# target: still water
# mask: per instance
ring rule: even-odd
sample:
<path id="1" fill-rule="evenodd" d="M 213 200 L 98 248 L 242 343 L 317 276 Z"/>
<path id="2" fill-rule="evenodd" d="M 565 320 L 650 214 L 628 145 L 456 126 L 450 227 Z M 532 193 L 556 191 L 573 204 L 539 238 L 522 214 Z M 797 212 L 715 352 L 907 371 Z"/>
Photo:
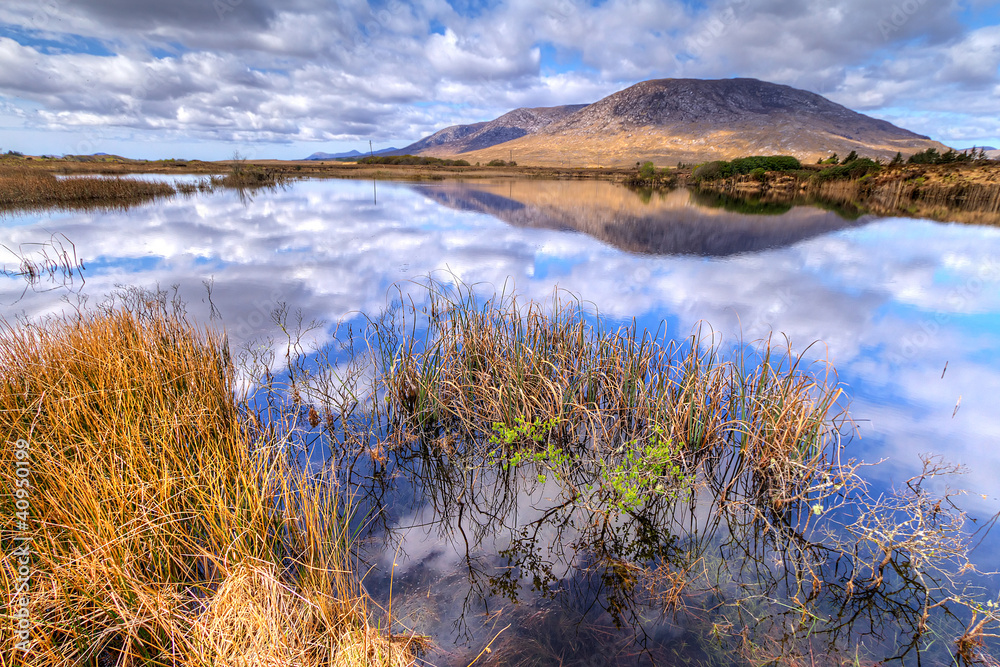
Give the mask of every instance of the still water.
<path id="1" fill-rule="evenodd" d="M 325 325 L 311 331 L 305 344 L 323 345 L 337 321 L 355 321 L 384 309 L 392 284 L 433 274 L 452 275 L 486 292 L 512 283 L 522 296 L 546 301 L 556 285 L 592 305 L 610 322 L 633 320 L 654 331 L 665 321 L 668 335 L 681 340 L 702 322 L 729 343 L 784 337 L 812 358 L 824 357 L 835 365 L 857 427 L 847 455 L 879 464 L 864 471 L 875 489 L 897 488 L 920 469 L 920 453 L 940 454 L 968 470 L 947 484 L 971 490 L 962 505 L 981 522 L 1000 510 L 997 481 L 1000 456 L 1000 228 L 861 216 L 820 207 L 755 205 L 681 191 L 642 194 L 603 182 L 536 181 L 396 183 L 297 181 L 285 190 L 256 193 L 249 202 L 230 192 L 198 193 L 116 213 L 27 214 L 0 219 L 0 243 L 23 254 L 43 252 L 52 236 L 71 246 L 86 269 L 72 284 L 28 287 L 20 279 L 0 277 L 0 315 L 32 317 L 98 300 L 121 284 L 176 289 L 196 319 L 208 323 L 213 303 L 234 347 L 281 338 L 269 314 L 280 302 Z M 511 624 L 492 647 L 506 646 L 510 663 L 555 664 L 727 662 L 726 654 L 709 651 L 713 636 L 740 633 L 728 617 L 691 613 L 684 622 L 666 623 L 646 609 L 624 624 L 608 610 L 608 587 L 591 565 L 579 562 L 549 523 L 526 544 L 522 532 L 552 508 L 556 491 L 544 483 L 513 489 L 514 504 L 476 505 L 456 516 L 446 489 L 431 489 L 400 474 L 402 481 L 377 499 L 385 508 L 387 534 L 371 540 L 369 590 L 388 605 L 391 573 L 394 612 L 412 631 L 433 636 L 437 646 L 428 658 L 433 664 L 468 664 L 499 631 Z M 972 556 L 983 569 L 1000 569 L 995 540 L 988 539 Z M 480 662 L 505 662 L 490 650 Z M 699 599 L 702 610 L 717 602 Z"/>

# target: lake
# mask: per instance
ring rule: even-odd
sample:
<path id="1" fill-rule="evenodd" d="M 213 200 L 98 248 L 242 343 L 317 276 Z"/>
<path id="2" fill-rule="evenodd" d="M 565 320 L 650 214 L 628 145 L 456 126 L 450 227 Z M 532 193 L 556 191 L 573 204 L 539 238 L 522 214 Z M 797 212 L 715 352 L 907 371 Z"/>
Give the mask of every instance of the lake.
<path id="1" fill-rule="evenodd" d="M 338 321 L 357 323 L 384 310 L 395 283 L 430 275 L 453 276 L 485 293 L 511 285 L 523 296 L 544 302 L 558 286 L 595 308 L 611 326 L 632 321 L 653 332 L 665 321 L 667 337 L 683 341 L 700 323 L 727 346 L 773 337 L 814 359 L 828 359 L 836 369 L 857 425 L 846 454 L 878 465 L 863 470 L 874 489 L 898 487 L 921 470 L 920 454 L 937 454 L 968 469 L 961 477 L 930 482 L 970 490 L 961 505 L 981 523 L 1000 510 L 996 481 L 1000 453 L 1000 228 L 858 215 L 831 207 L 768 205 L 688 192 L 636 192 L 602 181 L 377 182 L 313 180 L 243 199 L 233 192 L 200 193 L 164 200 L 124 212 L 29 214 L 0 219 L 2 244 L 23 254 L 44 253 L 49 239 L 73 249 L 86 268 L 70 285 L 43 281 L 28 289 L 21 278 L 0 277 L 0 315 L 32 317 L 97 301 L 121 284 L 176 290 L 198 322 L 209 323 L 214 308 L 234 347 L 282 340 L 270 314 L 279 302 L 324 325 L 308 332 L 303 343 L 323 346 Z M 589 664 L 685 661 L 728 662 L 708 649 L 717 634 L 739 637 L 739 625 L 709 612 L 720 601 L 695 594 L 683 619 L 665 621 L 645 607 L 617 617 L 608 607 L 610 586 L 597 569 L 566 551 L 585 531 L 575 527 L 569 538 L 546 523 L 541 537 L 522 544 L 521 528 L 536 524 L 558 493 L 550 484 L 506 480 L 511 500 L 497 508 L 473 504 L 465 514 L 428 497 L 418 472 L 400 464 L 398 478 L 378 500 L 386 520 L 366 536 L 369 590 L 388 606 L 390 599 L 406 627 L 435 639 L 432 664 L 468 664 L 501 628 L 512 625 L 480 662 L 497 662 L 505 636 L 517 637 L 519 664 Z M 1000 569 L 992 535 L 972 556 L 983 569 Z"/>

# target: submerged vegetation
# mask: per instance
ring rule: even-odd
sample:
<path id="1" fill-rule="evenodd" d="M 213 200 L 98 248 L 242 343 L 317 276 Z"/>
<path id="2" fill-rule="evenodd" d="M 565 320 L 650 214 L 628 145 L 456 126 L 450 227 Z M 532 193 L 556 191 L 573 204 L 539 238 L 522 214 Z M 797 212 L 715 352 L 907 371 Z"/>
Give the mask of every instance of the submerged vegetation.
<path id="1" fill-rule="evenodd" d="M 3 633 L 0 665 L 244 665 L 405 665 L 411 660 L 408 640 L 391 640 L 369 625 L 369 603 L 352 572 L 347 519 L 351 509 L 338 488 L 300 468 L 274 427 L 245 412 L 234 398 L 234 371 L 225 339 L 209 331 L 199 332 L 162 296 L 132 291 L 93 313 L 3 327 L 0 336 L 0 515 L 4 516 L 0 573 Z M 17 625 L 21 600 L 27 607 L 24 638 L 8 630 Z M 29 538 L 30 557 L 20 561 L 17 550 Z"/>

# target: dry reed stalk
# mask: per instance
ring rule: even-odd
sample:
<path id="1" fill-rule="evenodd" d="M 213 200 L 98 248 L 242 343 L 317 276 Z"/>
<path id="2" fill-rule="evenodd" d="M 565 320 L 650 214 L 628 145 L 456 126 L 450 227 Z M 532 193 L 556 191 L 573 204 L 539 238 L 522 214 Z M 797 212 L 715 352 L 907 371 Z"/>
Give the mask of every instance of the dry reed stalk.
<path id="1" fill-rule="evenodd" d="M 16 565 L 7 546 L 15 513 L 14 444 L 21 438 L 30 443 L 30 516 L 27 529 L 34 549 L 30 595 L 32 651 L 23 657 L 12 651 L 13 636 L 4 633 L 3 665 L 130 664 L 161 665 L 328 664 L 337 658 L 345 632 L 362 632 L 374 661 L 356 664 L 391 664 L 378 658 L 379 634 L 367 630 L 368 602 L 352 573 L 347 518 L 350 511 L 338 490 L 309 479 L 271 432 L 244 420 L 233 392 L 234 372 L 221 336 L 211 331 L 199 331 L 155 300 L 144 308 L 111 310 L 0 329 L 0 505 L 5 524 L 0 573 L 6 611 L 14 593 Z M 391 665 L 410 655 L 403 644 Z M 12 618 L 4 610 L 0 622 L 7 628 Z"/>
<path id="2" fill-rule="evenodd" d="M 115 208 L 139 204 L 176 193 L 175 189 L 169 183 L 114 177 L 78 177 L 56 178 L 53 174 L 24 166 L 14 167 L 0 167 L 0 210 L 34 210 L 46 208 Z"/>

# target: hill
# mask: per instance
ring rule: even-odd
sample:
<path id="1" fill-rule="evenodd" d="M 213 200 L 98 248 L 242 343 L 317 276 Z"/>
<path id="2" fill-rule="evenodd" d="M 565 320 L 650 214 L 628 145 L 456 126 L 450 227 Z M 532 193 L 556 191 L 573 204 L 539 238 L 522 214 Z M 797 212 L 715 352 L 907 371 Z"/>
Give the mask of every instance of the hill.
<path id="1" fill-rule="evenodd" d="M 891 158 L 900 150 L 905 156 L 931 147 L 947 151 L 945 145 L 881 120 L 852 111 L 817 94 L 787 86 L 746 78 L 717 80 L 663 79 L 642 82 L 588 105 L 515 110 L 491 122 L 449 127 L 401 150 L 445 158 L 458 155 L 472 162 L 510 157 L 522 164 L 581 166 L 625 166 L 650 159 L 661 166 L 758 154 L 790 154 L 810 163 L 836 152 L 842 156 L 853 150 L 870 157 Z"/>
<path id="2" fill-rule="evenodd" d="M 351 151 L 333 154 L 321 152 L 315 152 L 303 160 L 310 161 L 331 160 L 344 158 L 363 157 L 370 154 L 369 153 L 352 150 Z M 397 150 L 394 146 L 390 148 L 374 151 L 374 155 L 389 155 L 394 154 Z"/>

